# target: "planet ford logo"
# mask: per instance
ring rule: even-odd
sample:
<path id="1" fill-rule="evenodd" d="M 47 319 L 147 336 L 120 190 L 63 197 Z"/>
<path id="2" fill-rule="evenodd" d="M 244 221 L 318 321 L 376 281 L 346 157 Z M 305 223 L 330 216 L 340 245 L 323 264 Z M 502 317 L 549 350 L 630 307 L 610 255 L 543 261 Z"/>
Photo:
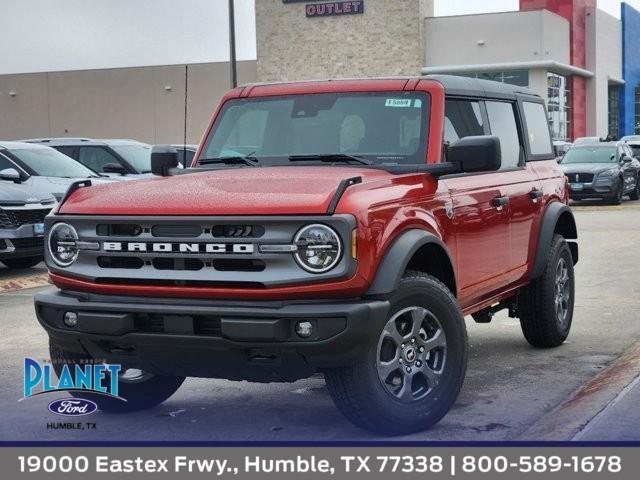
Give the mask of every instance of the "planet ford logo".
<path id="1" fill-rule="evenodd" d="M 89 400 L 76 398 L 70 398 L 53 401 L 48 406 L 48 410 L 54 414 L 66 416 L 81 416 L 88 415 L 95 412 L 98 408 L 97 404 Z"/>

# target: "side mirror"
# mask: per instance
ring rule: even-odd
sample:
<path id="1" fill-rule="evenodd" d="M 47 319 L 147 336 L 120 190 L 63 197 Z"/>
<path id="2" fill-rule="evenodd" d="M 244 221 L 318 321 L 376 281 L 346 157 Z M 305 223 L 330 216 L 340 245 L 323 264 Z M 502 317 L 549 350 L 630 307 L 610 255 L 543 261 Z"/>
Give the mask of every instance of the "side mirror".
<path id="1" fill-rule="evenodd" d="M 477 172 L 496 171 L 501 167 L 501 156 L 500 141 L 498 137 L 494 136 L 469 136 L 459 140 L 449 146 L 447 154 L 447 161 L 460 165 L 460 171 L 467 173 Z"/>
<path id="2" fill-rule="evenodd" d="M 12 168 L 5 168 L 7 169 L 0 170 L 0 180 L 18 182 L 22 179 L 19 173 L 16 169 Z"/>
<path id="3" fill-rule="evenodd" d="M 102 169 L 104 173 L 112 173 L 116 174 L 125 175 L 127 172 L 126 168 L 120 164 L 116 163 L 109 163 L 104 165 Z"/>
<path id="4" fill-rule="evenodd" d="M 169 170 L 178 166 L 178 154 L 176 149 L 169 145 L 152 146 L 151 159 L 151 170 L 154 175 L 165 176 L 169 176 Z"/>

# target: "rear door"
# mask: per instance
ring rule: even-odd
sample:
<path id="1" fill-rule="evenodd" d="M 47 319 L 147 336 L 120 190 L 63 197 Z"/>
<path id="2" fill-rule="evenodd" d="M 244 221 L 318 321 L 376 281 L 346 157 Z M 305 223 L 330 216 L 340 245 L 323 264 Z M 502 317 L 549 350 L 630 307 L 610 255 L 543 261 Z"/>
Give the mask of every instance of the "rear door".
<path id="1" fill-rule="evenodd" d="M 500 171 L 503 195 L 508 199 L 510 244 L 509 253 L 509 265 L 503 280 L 505 284 L 516 282 L 526 274 L 529 256 L 535 243 L 532 238 L 533 225 L 541 209 L 541 188 L 535 171 L 527 161 L 527 147 L 524 135 L 525 127 L 519 114 L 523 104 L 513 101 L 486 100 L 486 106 L 491 134 L 501 138 L 502 164 Z M 540 140 L 546 143 L 548 149 L 552 150 L 545 113 L 542 104 L 530 104 L 539 106 L 546 135 Z M 529 136 L 536 137 L 537 143 L 541 132 L 528 131 Z"/>

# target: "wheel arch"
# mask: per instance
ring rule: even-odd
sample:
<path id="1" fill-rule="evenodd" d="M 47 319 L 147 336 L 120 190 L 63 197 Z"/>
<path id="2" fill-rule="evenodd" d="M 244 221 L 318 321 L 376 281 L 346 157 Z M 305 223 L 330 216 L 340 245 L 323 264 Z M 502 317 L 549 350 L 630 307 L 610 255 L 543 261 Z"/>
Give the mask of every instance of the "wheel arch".
<path id="1" fill-rule="evenodd" d="M 531 276 L 531 280 L 537 278 L 543 273 L 546 258 L 554 235 L 558 234 L 564 237 L 568 244 L 572 255 L 574 266 L 579 260 L 577 237 L 578 239 L 577 227 L 574 216 L 570 208 L 566 205 L 558 201 L 554 201 L 549 204 L 544 212 L 540 227 L 536 253 Z"/>
<path id="2" fill-rule="evenodd" d="M 414 270 L 429 274 L 441 281 L 448 287 L 453 295 L 457 297 L 457 283 L 452 259 L 446 246 L 440 238 L 433 234 L 421 229 L 410 229 L 396 238 L 385 254 L 377 269 L 373 282 L 367 292 L 367 296 L 387 295 L 396 290 L 404 273 L 408 270 Z"/>

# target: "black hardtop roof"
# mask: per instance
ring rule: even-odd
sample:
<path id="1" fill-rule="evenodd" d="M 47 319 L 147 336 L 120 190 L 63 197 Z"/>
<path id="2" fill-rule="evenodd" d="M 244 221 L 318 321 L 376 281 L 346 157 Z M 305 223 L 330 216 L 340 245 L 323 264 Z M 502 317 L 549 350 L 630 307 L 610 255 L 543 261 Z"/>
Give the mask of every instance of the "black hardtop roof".
<path id="1" fill-rule="evenodd" d="M 538 101 L 542 102 L 542 98 L 534 91 L 525 87 L 494 81 L 463 76 L 440 74 L 431 74 L 420 76 L 408 76 L 360 78 L 344 78 L 321 80 L 308 80 L 277 82 L 249 83 L 240 86 L 242 87 L 257 87 L 270 85 L 323 82 L 386 80 L 418 80 L 422 79 L 436 81 L 443 85 L 446 95 L 485 98 L 514 99 L 519 95 L 527 96 Z"/>
<path id="2" fill-rule="evenodd" d="M 530 96 L 542 100 L 540 96 L 535 92 L 525 87 L 518 86 L 500 82 L 460 76 L 450 75 L 427 75 L 420 78 L 437 81 L 442 84 L 445 89 L 446 94 L 460 96 L 468 96 L 488 98 L 514 98 L 518 95 Z"/>

